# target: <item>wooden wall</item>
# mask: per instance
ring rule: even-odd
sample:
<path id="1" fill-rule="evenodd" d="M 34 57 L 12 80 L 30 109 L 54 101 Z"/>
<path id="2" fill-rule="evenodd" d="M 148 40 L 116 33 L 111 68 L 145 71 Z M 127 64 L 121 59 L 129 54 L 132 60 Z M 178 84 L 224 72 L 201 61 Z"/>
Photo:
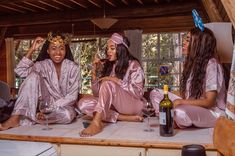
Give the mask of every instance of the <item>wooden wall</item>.
<path id="1" fill-rule="evenodd" d="M 232 23 L 234 28 L 235 28 L 235 10 L 234 12 L 235 8 L 235 0 L 221 0 L 222 3 L 227 13 L 229 18 Z"/>
<path id="2" fill-rule="evenodd" d="M 7 71 L 6 73 L 7 69 L 6 54 L 5 40 L 4 40 L 0 48 L 0 80 L 6 82 L 7 82 Z"/>

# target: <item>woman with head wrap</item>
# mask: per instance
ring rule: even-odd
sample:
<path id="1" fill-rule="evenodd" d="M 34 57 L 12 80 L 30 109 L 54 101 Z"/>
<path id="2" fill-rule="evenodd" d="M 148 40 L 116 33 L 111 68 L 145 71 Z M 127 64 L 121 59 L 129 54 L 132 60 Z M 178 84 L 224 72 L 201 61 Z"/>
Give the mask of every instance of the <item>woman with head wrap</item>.
<path id="1" fill-rule="evenodd" d="M 100 61 L 96 56 L 93 62 L 92 85 L 93 97 L 82 98 L 78 103 L 78 108 L 84 113 L 90 116 L 93 116 L 93 119 L 91 123 L 88 128 L 84 129 L 80 134 L 82 136 L 91 136 L 96 134 L 102 131 L 103 127 L 102 121 L 111 122 L 116 122 L 117 120 L 132 121 L 142 121 L 141 110 L 145 102 L 143 97 L 144 77 L 144 73 L 142 68 L 138 60 L 131 55 L 128 49 L 129 42 L 126 37 L 124 37 L 116 33 L 115 32 L 107 42 L 107 51 L 106 51 L 108 59 L 103 65 L 103 68 L 101 73 L 101 77 L 97 77 L 96 72 L 96 68 Z"/>

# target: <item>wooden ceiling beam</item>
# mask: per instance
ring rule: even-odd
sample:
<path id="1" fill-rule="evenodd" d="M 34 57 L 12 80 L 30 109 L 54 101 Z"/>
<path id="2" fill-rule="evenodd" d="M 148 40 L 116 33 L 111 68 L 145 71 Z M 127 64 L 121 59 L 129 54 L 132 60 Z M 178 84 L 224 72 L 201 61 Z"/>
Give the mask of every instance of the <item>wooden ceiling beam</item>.
<path id="1" fill-rule="evenodd" d="M 88 7 L 85 2 L 80 2 L 82 1 L 77 2 L 76 0 L 68 0 L 83 8 L 87 9 Z"/>
<path id="2" fill-rule="evenodd" d="M 103 5 L 102 2 L 100 2 L 92 0 L 88 0 L 88 1 L 99 8 L 102 8 Z"/>
<path id="3" fill-rule="evenodd" d="M 11 3 L 12 6 L 23 9 L 33 12 L 37 12 L 37 11 L 31 8 L 20 5 L 19 4 Z"/>
<path id="4" fill-rule="evenodd" d="M 16 3 L 20 2 L 24 2 L 26 0 L 1 0 L 1 3 L 4 4 Z M 35 2 L 35 0 L 27 0 L 27 2 Z"/>
<path id="5" fill-rule="evenodd" d="M 141 0 L 137 0 L 139 4 L 140 3 L 142 5 L 143 5 L 143 1 Z"/>
<path id="6" fill-rule="evenodd" d="M 214 0 L 202 0 L 203 5 L 210 19 L 210 22 L 223 22 L 223 20 L 219 12 L 217 7 L 216 6 L 214 2 Z"/>
<path id="7" fill-rule="evenodd" d="M 122 0 L 122 1 L 125 5 L 129 5 L 129 4 L 127 0 Z"/>
<path id="8" fill-rule="evenodd" d="M 235 0 L 221 0 L 222 3 L 229 17 L 231 22 L 232 22 L 233 26 L 234 29 L 235 27 L 235 10 L 234 12 L 235 8 Z"/>
<path id="9" fill-rule="evenodd" d="M 43 4 L 48 6 L 57 10 L 61 10 L 62 9 L 51 4 L 41 0 L 37 1 Z"/>
<path id="10" fill-rule="evenodd" d="M 116 2 L 115 0 L 105 0 L 105 2 L 106 2 L 110 5 L 114 7 L 117 7 Z"/>
<path id="11" fill-rule="evenodd" d="M 23 11 L 18 9 L 8 6 L 0 4 L 0 7 L 9 9 L 15 11 L 19 13 L 26 13 Z"/>
<path id="12" fill-rule="evenodd" d="M 93 12 L 81 10 L 80 11 L 76 10 L 60 12 L 48 13 L 41 14 L 43 13 L 37 14 L 35 13 L 31 15 L 29 13 L 26 17 L 25 15 L 5 16 L 0 18 L 0 26 L 12 26 L 29 25 L 46 24 L 50 24 L 64 22 L 71 22 L 88 21 L 93 18 L 98 18 L 103 17 L 103 11 L 99 9 L 97 9 L 93 11 Z M 168 4 L 166 5 L 148 6 L 144 8 L 142 7 L 130 8 L 132 7 L 124 7 L 120 9 L 113 8 L 111 9 L 106 8 L 106 17 L 111 17 L 119 19 L 138 18 L 136 19 L 144 18 L 166 16 L 174 16 L 183 15 L 187 13 L 191 13 L 192 8 L 196 8 L 200 13 L 200 6 L 194 3 L 178 3 L 170 5 Z M 62 18 L 57 18 L 59 17 L 64 17 Z"/>
<path id="13" fill-rule="evenodd" d="M 73 7 L 64 3 L 57 0 L 51 0 L 54 1 L 56 3 L 57 3 L 68 8 L 73 9 Z"/>
<path id="14" fill-rule="evenodd" d="M 191 14 L 189 15 L 182 16 L 168 17 L 160 17 L 152 19 L 153 18 L 139 19 L 123 19 L 119 21 L 110 28 L 111 29 L 106 30 L 102 30 L 97 27 L 95 27 L 95 33 L 94 30 L 94 25 L 90 22 L 78 22 L 73 23 L 73 27 L 70 23 L 62 23 L 47 25 L 22 26 L 20 26 L 14 27 L 8 30 L 6 36 L 10 37 L 21 38 L 30 37 L 30 35 L 33 39 L 36 35 L 45 36 L 48 32 L 53 30 L 55 31 L 59 31 L 68 33 L 72 33 L 76 36 L 85 35 L 91 35 L 98 34 L 103 35 L 109 33 L 109 32 L 122 31 L 130 29 L 140 29 L 144 31 L 145 32 L 172 32 L 178 30 L 182 31 L 186 31 L 193 27 L 194 27 L 193 18 L 192 20 Z"/>
<path id="15" fill-rule="evenodd" d="M 45 8 L 32 3 L 27 1 L 22 2 L 26 4 L 34 7 L 42 10 L 49 11 L 49 10 Z"/>

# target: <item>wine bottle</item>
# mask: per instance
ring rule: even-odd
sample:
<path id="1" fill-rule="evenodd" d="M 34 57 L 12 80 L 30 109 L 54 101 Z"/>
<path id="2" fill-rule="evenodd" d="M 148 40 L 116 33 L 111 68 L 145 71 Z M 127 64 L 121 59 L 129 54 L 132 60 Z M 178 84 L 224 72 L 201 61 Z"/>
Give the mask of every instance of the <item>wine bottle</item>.
<path id="1" fill-rule="evenodd" d="M 160 136 L 173 136 L 173 118 L 174 115 L 173 110 L 173 104 L 171 100 L 169 99 L 168 94 L 168 85 L 164 85 L 163 89 L 164 91 L 164 97 L 161 101 L 159 105 L 159 116 L 160 132 Z"/>

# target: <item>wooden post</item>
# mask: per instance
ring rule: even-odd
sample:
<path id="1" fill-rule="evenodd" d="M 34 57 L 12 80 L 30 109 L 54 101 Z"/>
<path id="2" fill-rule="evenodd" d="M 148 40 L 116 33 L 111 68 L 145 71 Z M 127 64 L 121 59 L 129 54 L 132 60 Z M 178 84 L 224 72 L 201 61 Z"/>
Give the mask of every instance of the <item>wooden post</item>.
<path id="1" fill-rule="evenodd" d="M 0 48 L 0 80 L 6 82 L 7 82 L 6 67 L 6 50 L 5 41 L 3 40 L 2 46 Z"/>
<path id="2" fill-rule="evenodd" d="M 5 39 L 6 45 L 6 55 L 7 71 L 7 83 L 8 83 L 10 87 L 14 87 L 14 82 L 15 80 L 14 81 L 15 76 L 14 74 L 14 70 L 15 64 L 14 66 L 15 60 L 14 56 L 15 56 L 14 40 L 13 38 L 7 38 Z"/>
<path id="3" fill-rule="evenodd" d="M 232 22 L 234 29 L 235 27 L 235 0 L 221 0 L 222 3 L 226 11 L 228 16 L 229 16 L 231 22 Z"/>
<path id="4" fill-rule="evenodd" d="M 218 11 L 218 10 L 213 0 L 202 0 L 203 5 L 210 19 L 210 22 L 223 22 L 223 20 L 219 12 Z"/>
<path id="5" fill-rule="evenodd" d="M 4 37 L 5 39 L 5 34 L 7 30 L 7 27 L 3 27 L 1 30 L 0 35 L 0 48 L 3 42 Z"/>

